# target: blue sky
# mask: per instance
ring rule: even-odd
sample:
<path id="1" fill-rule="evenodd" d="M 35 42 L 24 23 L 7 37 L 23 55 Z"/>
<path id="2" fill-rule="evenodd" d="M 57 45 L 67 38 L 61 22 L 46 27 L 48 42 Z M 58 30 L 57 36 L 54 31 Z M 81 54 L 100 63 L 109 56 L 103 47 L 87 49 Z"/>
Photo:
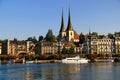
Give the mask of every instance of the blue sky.
<path id="1" fill-rule="evenodd" d="M 64 17 L 65 25 L 67 28 L 68 17 L 69 5 L 70 3 L 71 14 L 72 24 L 77 33 L 81 33 L 82 32 L 85 34 L 87 34 L 89 30 L 90 27 L 92 33 L 93 32 L 97 32 L 100 34 L 114 33 L 116 31 L 120 31 L 120 0 L 0 0 L 0 39 L 11 39 L 15 38 L 22 39 L 27 39 L 28 37 L 35 36 L 38 38 L 39 35 L 41 35 L 45 36 L 48 30 L 48 29 L 52 29 L 55 36 L 56 35 L 57 36 L 58 35 L 61 23 L 61 19 L 62 9 L 63 7 L 64 13 Z"/>

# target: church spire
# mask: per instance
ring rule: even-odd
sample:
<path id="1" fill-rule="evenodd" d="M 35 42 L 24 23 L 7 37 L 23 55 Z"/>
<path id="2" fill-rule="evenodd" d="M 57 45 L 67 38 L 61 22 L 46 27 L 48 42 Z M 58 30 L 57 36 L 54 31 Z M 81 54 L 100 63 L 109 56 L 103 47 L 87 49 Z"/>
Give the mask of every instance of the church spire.
<path id="1" fill-rule="evenodd" d="M 68 23 L 66 31 L 73 30 L 71 19 L 70 12 L 70 7 L 69 10 L 69 14 L 68 19 Z"/>
<path id="2" fill-rule="evenodd" d="M 89 40 L 91 40 L 91 31 L 89 27 L 89 38 L 88 36 Z"/>
<path id="3" fill-rule="evenodd" d="M 91 35 L 91 31 L 89 27 L 89 35 Z"/>
<path id="4" fill-rule="evenodd" d="M 63 9 L 62 12 L 62 16 L 61 25 L 60 32 L 64 32 L 65 30 L 64 20 L 63 13 Z"/>

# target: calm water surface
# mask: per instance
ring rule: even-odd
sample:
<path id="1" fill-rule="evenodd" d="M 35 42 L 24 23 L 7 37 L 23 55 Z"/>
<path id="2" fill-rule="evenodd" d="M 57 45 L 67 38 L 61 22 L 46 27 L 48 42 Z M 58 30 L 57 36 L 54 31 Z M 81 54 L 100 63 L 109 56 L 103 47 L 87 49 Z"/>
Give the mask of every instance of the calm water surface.
<path id="1" fill-rule="evenodd" d="M 53 63 L 49 64 L 20 64 L 4 65 L 0 65 L 0 80 L 120 80 L 120 63 L 96 63 L 80 64 L 56 64 Z"/>

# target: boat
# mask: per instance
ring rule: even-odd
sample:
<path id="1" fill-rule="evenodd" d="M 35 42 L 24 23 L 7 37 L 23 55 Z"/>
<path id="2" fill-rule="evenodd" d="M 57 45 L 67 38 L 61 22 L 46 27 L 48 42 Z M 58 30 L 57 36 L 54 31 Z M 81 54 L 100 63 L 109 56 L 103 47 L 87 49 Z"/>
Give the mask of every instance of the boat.
<path id="1" fill-rule="evenodd" d="M 31 60 L 27 60 L 26 63 L 27 64 L 31 64 L 35 62 Z"/>
<path id="2" fill-rule="evenodd" d="M 78 56 L 74 56 L 76 57 L 68 57 L 64 59 L 63 58 L 61 62 L 64 63 L 88 63 L 89 60 L 85 58 L 81 58 Z"/>
<path id="3" fill-rule="evenodd" d="M 114 62 L 114 60 L 112 59 L 96 59 L 96 62 Z"/>
<path id="4" fill-rule="evenodd" d="M 107 62 L 114 62 L 114 60 L 112 59 L 105 59 L 102 61 Z"/>

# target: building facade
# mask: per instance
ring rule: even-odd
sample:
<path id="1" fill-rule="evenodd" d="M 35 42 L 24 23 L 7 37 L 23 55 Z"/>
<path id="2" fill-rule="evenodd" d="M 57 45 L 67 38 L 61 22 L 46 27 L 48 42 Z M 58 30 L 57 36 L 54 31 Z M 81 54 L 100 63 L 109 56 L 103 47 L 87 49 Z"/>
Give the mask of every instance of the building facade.
<path id="1" fill-rule="evenodd" d="M 114 39 L 111 39 L 107 37 L 105 37 L 101 39 L 100 39 L 96 37 L 91 37 L 91 54 L 104 54 L 108 55 L 106 54 L 110 55 L 114 54 Z"/>
<path id="2" fill-rule="evenodd" d="M 120 37 L 115 37 L 115 52 L 116 54 L 120 54 Z"/>
<path id="3" fill-rule="evenodd" d="M 54 54 L 58 53 L 58 43 L 56 42 L 50 42 L 42 41 L 38 43 L 37 43 L 35 47 L 35 53 L 38 54 Z"/>
<path id="4" fill-rule="evenodd" d="M 22 40 L 22 41 L 8 40 L 7 43 L 7 54 L 14 55 L 16 55 L 22 53 L 33 53 L 35 52 L 31 52 L 32 47 L 35 46 L 30 42 L 32 41 L 26 41 Z"/>

